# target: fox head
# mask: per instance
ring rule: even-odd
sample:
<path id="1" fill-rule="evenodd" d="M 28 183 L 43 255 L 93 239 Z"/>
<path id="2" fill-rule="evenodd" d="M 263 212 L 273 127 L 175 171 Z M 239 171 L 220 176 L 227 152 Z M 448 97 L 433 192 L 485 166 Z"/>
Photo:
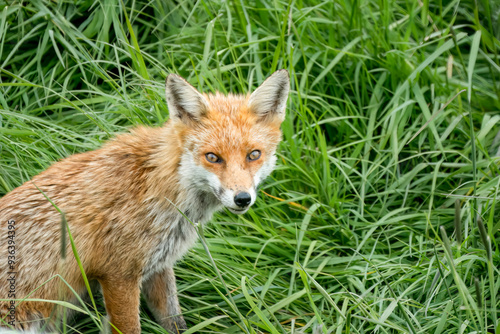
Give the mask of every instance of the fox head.
<path id="1" fill-rule="evenodd" d="M 185 80 L 173 73 L 168 76 L 166 82 L 166 95 L 171 121 L 178 135 L 182 149 L 179 171 L 182 186 L 196 189 L 212 193 L 219 202 L 232 212 L 238 214 L 245 213 L 256 200 L 256 190 L 259 183 L 269 175 L 274 168 L 276 160 L 275 154 L 277 146 L 281 139 L 280 126 L 285 117 L 286 103 L 289 91 L 289 76 L 287 70 L 279 70 L 262 83 L 252 94 L 246 95 L 201 94 Z"/>

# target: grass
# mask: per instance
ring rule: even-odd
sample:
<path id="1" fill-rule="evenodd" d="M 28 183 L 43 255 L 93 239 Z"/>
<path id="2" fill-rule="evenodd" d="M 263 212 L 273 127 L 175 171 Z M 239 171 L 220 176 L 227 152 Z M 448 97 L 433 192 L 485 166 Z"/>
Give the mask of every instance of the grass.
<path id="1" fill-rule="evenodd" d="M 162 125 L 168 118 L 163 87 L 167 73 L 178 72 L 202 91 L 248 92 L 275 70 L 283 67 L 291 72 L 292 85 L 278 168 L 264 186 L 255 207 L 242 217 L 222 212 L 203 230 L 208 253 L 201 241 L 176 267 L 182 312 L 194 333 L 499 333 L 500 265 L 499 145 L 500 115 L 500 5 L 497 1 L 341 0 L 333 2 L 291 1 L 158 1 L 4 0 L 0 4 L 0 194 L 7 193 L 64 156 L 96 148 L 115 134 L 137 124 Z M 141 320 L 144 333 L 165 333 L 154 322 L 144 306 Z M 81 318 L 68 332 L 97 332 L 97 326 L 88 318 Z"/>

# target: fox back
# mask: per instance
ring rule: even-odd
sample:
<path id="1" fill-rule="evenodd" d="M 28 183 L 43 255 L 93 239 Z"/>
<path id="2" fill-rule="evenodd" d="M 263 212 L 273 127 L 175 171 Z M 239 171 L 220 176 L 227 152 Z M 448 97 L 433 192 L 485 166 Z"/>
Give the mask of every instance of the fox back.
<path id="1" fill-rule="evenodd" d="M 9 238 L 0 238 L 0 273 L 6 273 L 9 284 L 0 284 L 0 326 L 24 330 L 37 330 L 45 324 L 54 329 L 58 321 L 48 321 L 52 314 L 58 314 L 53 303 L 34 301 L 17 301 L 21 298 L 76 301 L 76 296 L 85 294 L 86 288 L 79 265 L 69 243 L 62 243 L 62 239 L 69 240 L 68 230 L 61 228 L 61 221 L 67 222 L 86 276 L 102 290 L 110 322 L 123 333 L 140 333 L 139 302 L 141 290 L 157 320 L 165 329 L 178 331 L 186 327 L 177 299 L 173 266 L 197 240 L 195 224 L 209 222 L 214 212 L 224 207 L 236 214 L 244 214 L 255 202 L 257 185 L 274 170 L 276 147 L 281 139 L 280 126 L 284 118 L 289 86 L 288 71 L 281 70 L 276 72 L 250 95 L 201 94 L 178 75 L 168 75 L 166 83 L 166 95 L 171 119 L 161 128 L 139 127 L 110 141 L 98 150 L 71 156 L 56 163 L 48 169 L 0 199 L 0 230 Z"/>

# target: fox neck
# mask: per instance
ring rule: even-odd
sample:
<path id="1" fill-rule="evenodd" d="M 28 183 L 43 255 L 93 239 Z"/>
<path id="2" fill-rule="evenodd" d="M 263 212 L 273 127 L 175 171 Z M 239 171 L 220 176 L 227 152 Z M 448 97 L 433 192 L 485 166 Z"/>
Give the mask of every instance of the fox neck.
<path id="1" fill-rule="evenodd" d="M 151 142 L 160 141 L 151 155 L 148 165 L 150 169 L 147 179 L 147 199 L 148 215 L 152 222 L 148 229 L 149 233 L 155 236 L 156 240 L 143 270 L 143 279 L 147 280 L 151 274 L 173 266 L 194 244 L 198 238 L 195 225 L 207 223 L 211 218 L 214 212 L 221 208 L 220 201 L 206 188 L 200 184 L 186 179 L 185 167 L 190 167 L 182 164 L 184 153 L 180 140 L 175 136 L 175 132 L 167 125 L 160 135 L 155 138 L 151 138 Z"/>

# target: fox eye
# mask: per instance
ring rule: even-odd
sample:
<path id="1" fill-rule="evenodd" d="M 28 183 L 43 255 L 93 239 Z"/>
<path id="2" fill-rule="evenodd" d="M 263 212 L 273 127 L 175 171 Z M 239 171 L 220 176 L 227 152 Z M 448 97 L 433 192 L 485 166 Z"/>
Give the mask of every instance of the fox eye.
<path id="1" fill-rule="evenodd" d="M 215 154 L 211 152 L 205 154 L 206 160 L 212 163 L 221 163 L 222 161 L 222 159 Z"/>
<path id="2" fill-rule="evenodd" d="M 253 151 L 249 154 L 248 154 L 247 158 L 249 161 L 253 161 L 259 159 L 261 155 L 261 152 L 259 150 L 255 150 Z"/>

